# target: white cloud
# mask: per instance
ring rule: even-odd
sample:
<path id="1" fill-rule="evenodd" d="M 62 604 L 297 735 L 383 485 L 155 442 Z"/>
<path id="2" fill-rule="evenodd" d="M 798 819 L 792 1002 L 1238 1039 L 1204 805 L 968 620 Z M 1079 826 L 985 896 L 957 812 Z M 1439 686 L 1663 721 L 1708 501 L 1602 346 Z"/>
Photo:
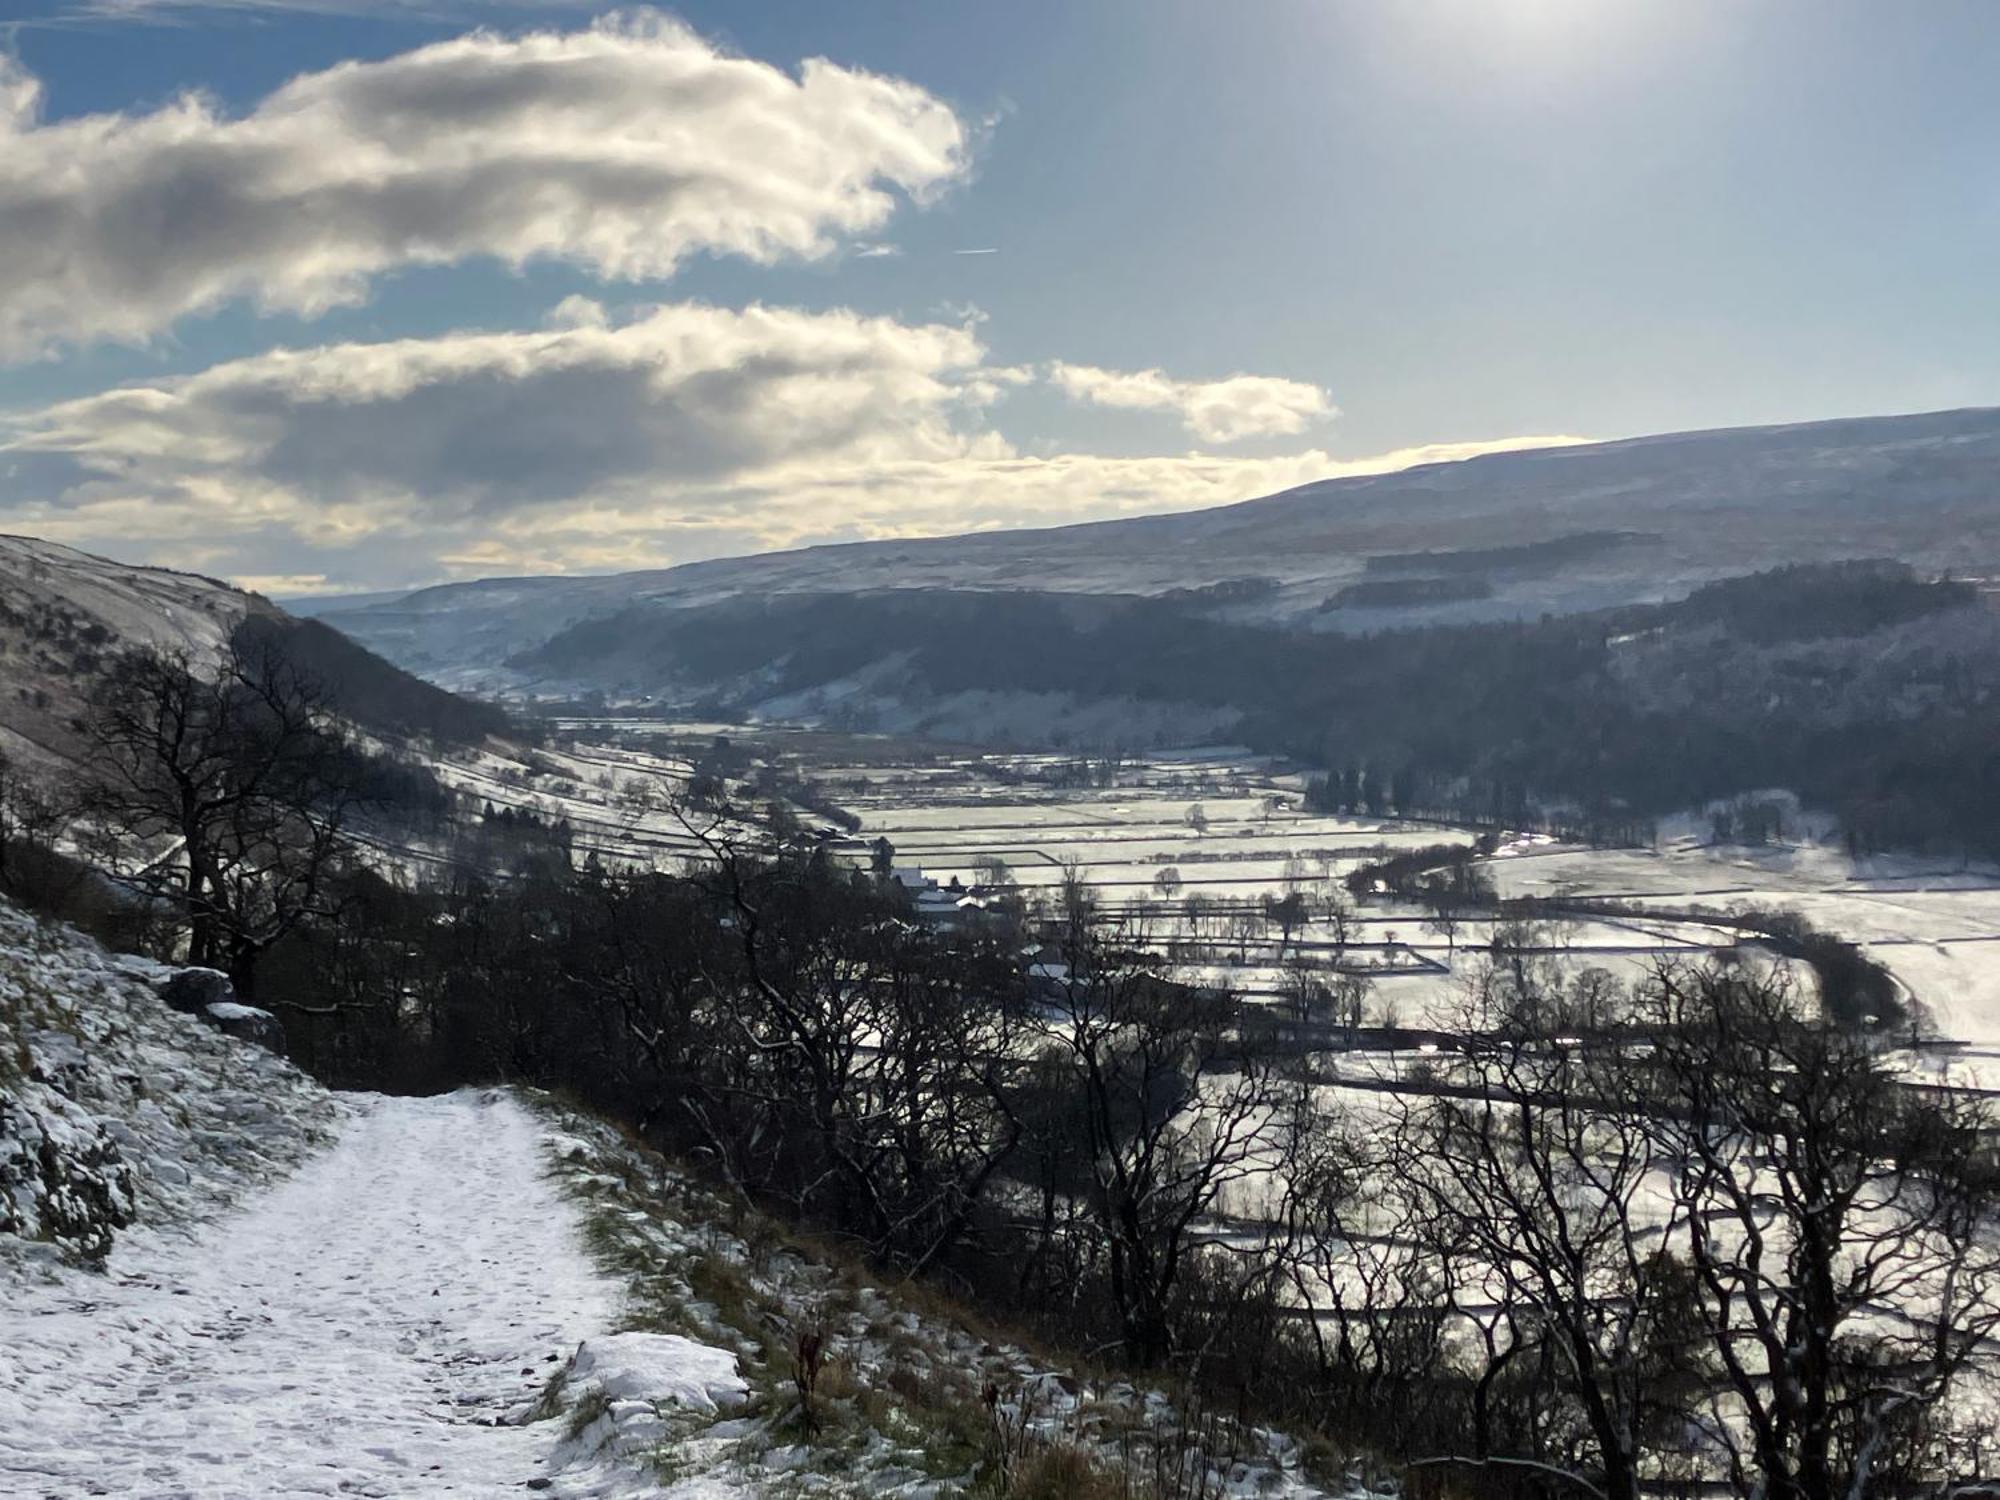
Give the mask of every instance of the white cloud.
<path id="1" fill-rule="evenodd" d="M 562 329 L 575 328 L 603 328 L 609 326 L 610 314 L 604 303 L 577 293 L 562 299 L 548 314 L 544 321 L 547 327 Z"/>
<path id="2" fill-rule="evenodd" d="M 582 298 L 566 300 L 540 329 L 276 351 L 48 407 L 0 430 L 0 465 L 14 470 L 0 528 L 229 576 L 323 578 L 384 585 L 490 573 L 634 568 L 818 542 L 1048 524 L 1227 503 L 1337 474 L 1368 473 L 1550 439 L 1443 447 L 1346 462 L 1315 449 L 1275 457 L 1023 455 L 989 424 L 988 407 L 1035 372 L 988 363 L 975 328 L 826 312 L 672 304 L 622 316 Z"/>
<path id="3" fill-rule="evenodd" d="M 832 313 L 678 304 L 655 308 L 619 324 L 596 302 L 567 299 L 543 329 L 273 351 L 153 385 L 127 387 L 49 407 L 7 446 L 19 454 L 62 455 L 102 479 L 132 475 L 183 486 L 222 476 L 324 505 L 405 503 L 434 519 L 621 495 L 628 487 L 719 482 L 789 463 L 955 458 L 977 449 L 952 426 L 957 410 L 990 399 L 980 344 L 969 330 Z"/>
<path id="4" fill-rule="evenodd" d="M 375 62 L 350 62 L 294 79 L 233 120 L 203 95 L 185 95 L 151 112 L 42 121 L 40 84 L 14 60 L 0 56 L 0 355 L 28 355 L 62 340 L 147 338 L 182 317 L 245 296 L 264 309 L 311 314 L 364 299 L 372 278 L 391 269 L 491 257 L 512 265 L 559 259 L 615 281 L 665 277 L 698 252 L 740 256 L 759 263 L 821 256 L 888 221 L 901 195 L 921 202 L 965 175 L 970 134 L 951 108 L 914 84 L 813 60 L 794 76 L 761 62 L 724 55 L 677 21 L 645 11 L 574 30 L 506 37 L 482 31 Z"/>
<path id="5" fill-rule="evenodd" d="M 1175 380 L 1157 368 L 1130 373 L 1058 362 L 1050 366 L 1049 377 L 1072 400 L 1109 408 L 1174 412 L 1188 430 L 1206 442 L 1226 443 L 1253 437 L 1296 435 L 1313 423 L 1338 414 L 1327 392 L 1312 384 L 1280 378 L 1239 374 L 1215 381 Z"/>

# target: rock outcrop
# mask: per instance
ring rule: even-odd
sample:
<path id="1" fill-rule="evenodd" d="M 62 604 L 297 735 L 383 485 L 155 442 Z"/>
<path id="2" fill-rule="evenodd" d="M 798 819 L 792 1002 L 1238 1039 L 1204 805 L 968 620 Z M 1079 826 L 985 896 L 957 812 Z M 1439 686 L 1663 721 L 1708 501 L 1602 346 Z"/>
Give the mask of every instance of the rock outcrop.
<path id="1" fill-rule="evenodd" d="M 285 1035 L 281 1021 L 269 1011 L 240 1003 L 229 975 L 207 967 L 188 967 L 177 970 L 158 987 L 161 998 L 170 1009 L 195 1016 L 226 1035 L 257 1045 L 281 1056 L 285 1054 Z"/>

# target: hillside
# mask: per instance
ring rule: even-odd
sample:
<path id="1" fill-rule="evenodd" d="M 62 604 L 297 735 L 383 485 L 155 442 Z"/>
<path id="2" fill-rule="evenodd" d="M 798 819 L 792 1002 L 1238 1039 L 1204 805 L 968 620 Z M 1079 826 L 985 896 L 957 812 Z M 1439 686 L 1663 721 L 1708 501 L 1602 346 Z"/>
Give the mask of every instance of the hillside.
<path id="1" fill-rule="evenodd" d="M 462 743 L 505 729 L 504 715 L 415 678 L 323 624 L 294 618 L 262 597 L 200 575 L 122 564 L 33 538 L 0 536 L 0 753 L 24 764 L 52 768 L 77 754 L 76 719 L 95 679 L 121 651 L 137 646 L 184 653 L 198 663 L 215 661 L 232 638 L 277 644 L 297 666 L 324 682 L 344 714 L 362 728 L 387 736 L 421 734 Z"/>
<path id="2" fill-rule="evenodd" d="M 847 544 L 602 577 L 497 579 L 435 587 L 396 598 L 300 605 L 403 666 L 450 685 L 532 681 L 494 670 L 495 664 L 539 646 L 571 625 L 641 604 L 681 608 L 773 595 L 923 589 L 1163 595 L 1224 585 L 1206 602 L 1218 617 L 1355 633 L 1395 626 L 1527 618 L 1677 597 L 1708 581 L 1790 563 L 1882 556 L 1966 577 L 2000 573 L 2000 409 L 1972 410 L 1678 434 L 1488 456 L 1376 476 L 1336 479 L 1218 509 L 1046 529 Z"/>
<path id="3" fill-rule="evenodd" d="M 134 645 L 181 651 L 197 659 L 214 659 L 234 630 L 253 613 L 278 614 L 268 602 L 207 577 L 164 569 L 127 566 L 34 538 L 0 535 L 0 751 L 23 761 L 45 763 L 66 758 L 75 748 L 70 724 L 79 706 L 79 689 L 119 650 Z"/>
<path id="4" fill-rule="evenodd" d="M 105 951 L 60 927 L 39 925 L 0 901 L 0 1286 L 10 1310 L 0 1334 L 0 1491 L 12 1477 L 40 1494 L 196 1493 L 218 1497 L 354 1493 L 501 1493 L 562 1469 L 562 1495 L 636 1495 L 652 1486 L 612 1440 L 655 1412 L 729 1399 L 743 1387 L 728 1353 L 620 1329 L 621 1288 L 590 1265 L 578 1210 L 550 1179 L 548 1127 L 510 1094 L 468 1091 L 429 1100 L 330 1094 L 281 1059 L 167 1007 L 157 990 L 173 969 Z M 557 1375 L 607 1409 L 606 1388 L 629 1399 L 623 1415 L 581 1443 L 565 1402 L 542 1399 Z"/>
<path id="5" fill-rule="evenodd" d="M 158 991 L 171 967 L 114 953 L 0 902 L 0 1296 L 0 1491 L 40 1494 L 195 1494 L 225 1500 L 316 1494 L 489 1496 L 524 1492 L 614 1500 L 661 1494 L 1257 1494 L 1287 1500 L 1380 1495 L 1351 1476 L 1315 1480 L 1299 1440 L 1204 1410 L 1190 1414 L 1154 1388 L 1071 1368 L 960 1320 L 941 1297 L 889 1288 L 702 1185 L 611 1126 L 527 1091 L 474 1087 L 426 1098 L 330 1093 L 272 1054 L 168 1008 Z M 1180 1487 L 1142 1488 L 1161 1470 L 1187 1476 Z M 805 1347 L 819 1351 L 812 1379 L 796 1374 Z"/>
<path id="6" fill-rule="evenodd" d="M 1651 817 L 1763 787 L 1788 786 L 1867 846 L 2000 854 L 2000 793 L 1989 750 L 2000 730 L 2000 613 L 1975 584 L 1927 578 L 1901 562 L 1854 560 L 1779 568 L 1704 585 L 1682 599 L 1517 622 L 1413 627 L 1362 636 L 1220 620 L 1201 598 L 910 590 L 743 599 L 678 610 L 643 606 L 571 627 L 515 664 L 538 680 L 587 684 L 615 700 L 655 700 L 706 715 L 801 720 L 846 730 L 924 733 L 939 738 L 1102 751 L 1231 739 L 1314 766 L 1400 776 L 1425 806 L 1463 816 L 1518 819 L 1559 804 Z"/>

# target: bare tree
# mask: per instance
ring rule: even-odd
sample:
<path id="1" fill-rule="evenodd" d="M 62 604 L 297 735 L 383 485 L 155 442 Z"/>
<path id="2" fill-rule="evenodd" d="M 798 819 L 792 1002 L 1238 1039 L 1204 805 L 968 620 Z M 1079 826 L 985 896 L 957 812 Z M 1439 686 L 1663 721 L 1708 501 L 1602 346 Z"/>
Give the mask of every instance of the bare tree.
<path id="1" fill-rule="evenodd" d="M 1276 925 L 1279 930 L 1278 952 L 1281 957 L 1291 943 L 1294 935 L 1308 921 L 1309 909 L 1305 896 L 1299 890 L 1290 890 L 1281 896 L 1265 898 L 1263 914 L 1267 922 Z"/>
<path id="2" fill-rule="evenodd" d="M 1014 883 L 1014 873 L 1004 858 L 994 853 L 982 853 L 974 857 L 971 863 L 978 885 L 989 888 L 1005 887 Z"/>
<path id="3" fill-rule="evenodd" d="M 702 1066 L 678 1082 L 679 1105 L 729 1180 L 747 1195 L 780 1197 L 801 1215 L 853 1235 L 870 1255 L 913 1275 L 947 1255 L 966 1235 L 989 1183 L 1022 1136 L 1009 1086 L 1021 1060 L 1013 1039 L 1019 1008 L 990 1003 L 1016 975 L 1011 953 L 968 937 L 953 944 L 897 915 L 894 892 L 848 878 L 818 849 L 781 848 L 773 855 L 753 853 L 719 822 L 682 819 L 711 857 L 692 877 L 735 939 L 726 965 L 720 951 L 693 955 L 693 1022 Z M 627 1027 L 644 1043 L 652 1010 L 627 1008 Z"/>
<path id="4" fill-rule="evenodd" d="M 277 641 L 231 641 L 212 668 L 178 652 L 135 651 L 120 659 L 94 699 L 86 727 L 92 751 L 83 806 L 90 818 L 116 835 L 138 867 L 125 877 L 144 892 L 170 901 L 181 915 L 189 962 L 223 968 L 247 991 L 258 955 L 325 906 L 326 878 L 340 854 L 342 827 L 359 800 L 356 759 L 324 686 L 289 662 Z"/>
<path id="5" fill-rule="evenodd" d="M 1192 891 L 1184 897 L 1182 903 L 1183 918 L 1190 936 L 1199 939 L 1208 925 L 1213 909 L 1212 899 L 1200 891 Z"/>
<path id="6" fill-rule="evenodd" d="M 1281 968 L 1280 988 L 1286 1003 L 1298 1025 L 1303 1027 L 1310 1023 L 1315 1014 L 1332 1011 L 1334 995 L 1327 983 L 1327 971 L 1307 953 L 1295 950 Z"/>
<path id="7" fill-rule="evenodd" d="M 1464 1427 L 1457 1405 L 1454 1353 L 1465 1330 L 1453 1276 L 1463 1258 L 1414 1195 L 1393 1190 L 1401 1157 L 1394 1138 L 1373 1119 L 1363 1122 L 1315 1102 L 1297 1119 L 1281 1174 L 1274 1247 L 1299 1306 L 1313 1310 L 1305 1325 L 1334 1431 L 1392 1435 L 1404 1452 L 1435 1452 Z M 1486 1388 L 1505 1375 L 1507 1362 L 1489 1344 L 1474 1409 L 1487 1405 Z"/>
<path id="8" fill-rule="evenodd" d="M 72 815 L 47 780 L 33 776 L 0 753 L 0 892 L 13 896 L 47 898 L 58 894 L 50 888 L 63 862 L 56 855 L 57 839 Z M 78 872 L 67 872 L 64 885 L 80 878 Z"/>
<path id="9" fill-rule="evenodd" d="M 1671 1409 L 1684 1359 L 1660 1347 L 1678 1324 L 1685 1282 L 1651 1247 L 1678 1225 L 1653 1223 L 1646 1186 L 1654 1167 L 1654 1144 L 1642 1112 L 1605 1106 L 1617 1093 L 1618 1065 L 1595 1066 L 1580 1052 L 1523 1039 L 1469 1054 L 1456 1076 L 1460 1096 L 1404 1100 L 1393 1137 L 1398 1154 L 1393 1179 L 1456 1259 L 1440 1270 L 1480 1351 L 1474 1396 L 1484 1397 L 1502 1370 L 1535 1355 L 1537 1382 L 1550 1399 L 1507 1433 L 1497 1429 L 1488 1406 L 1474 1404 L 1471 1452 L 1428 1455 L 1419 1464 L 1499 1473 L 1531 1473 L 1604 1500 L 1635 1500 L 1641 1491 L 1644 1439 Z"/>
<path id="10" fill-rule="evenodd" d="M 1111 1291 L 1128 1355 L 1142 1365 L 1157 1364 L 1174 1353 L 1181 1301 L 1196 1262 L 1217 1243 L 1210 1222 L 1227 1190 L 1254 1175 L 1271 1149 L 1266 1133 L 1283 1092 L 1268 1055 L 1251 1051 L 1237 1031 L 1237 1002 L 1225 994 L 1181 987 L 1135 959 L 1098 925 L 1071 922 L 1062 934 L 1068 977 L 1063 993 L 1040 1025 L 1063 1059 L 1067 1090 L 1090 1162 L 1085 1194 L 1095 1230 L 1104 1240 Z"/>
<path id="11" fill-rule="evenodd" d="M 1431 929 L 1447 939 L 1448 957 L 1455 956 L 1456 937 L 1461 923 L 1466 913 L 1466 904 L 1461 894 L 1450 885 L 1440 885 L 1426 893 L 1426 902 L 1431 912 L 1427 924 Z"/>
<path id="12" fill-rule="evenodd" d="M 1246 903 L 1231 907 L 1228 914 L 1228 936 L 1235 943 L 1236 961 L 1239 965 L 1248 963 L 1248 954 L 1251 946 L 1264 940 L 1268 930 L 1268 919 L 1260 906 Z"/>
<path id="13" fill-rule="evenodd" d="M 1989 1365 L 2000 1320 L 2000 1249 L 1994 1241 L 2000 1186 L 1993 1111 L 1983 1100 L 1908 1084 L 1864 1035 L 1826 1021 L 1779 976 L 1753 968 L 1665 970 L 1647 993 L 1660 1100 L 1647 1126 L 1670 1161 L 1680 1243 L 1700 1285 L 1702 1330 L 1723 1379 L 1704 1423 L 1738 1487 L 1785 1500 L 1823 1500 L 1885 1492 L 1904 1479 L 1952 1472 L 1939 1459 L 1949 1426 L 1938 1421 L 1955 1386 L 1972 1367 Z"/>
<path id="14" fill-rule="evenodd" d="M 1336 971 L 1331 982 L 1331 1008 L 1336 1022 L 1347 1030 L 1350 1046 L 1354 1043 L 1365 1018 L 1368 999 L 1372 991 L 1372 983 L 1366 975 Z"/>

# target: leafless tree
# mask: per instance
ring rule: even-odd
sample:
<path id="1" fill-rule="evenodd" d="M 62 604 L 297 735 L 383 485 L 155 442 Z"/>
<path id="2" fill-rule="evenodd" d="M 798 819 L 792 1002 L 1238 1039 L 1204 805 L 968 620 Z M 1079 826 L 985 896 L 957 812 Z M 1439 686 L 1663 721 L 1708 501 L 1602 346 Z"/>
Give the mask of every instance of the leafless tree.
<path id="1" fill-rule="evenodd" d="M 1643 1442 L 1679 1389 L 1682 1350 L 1664 1351 L 1681 1311 L 1685 1282 L 1656 1248 L 1678 1226 L 1656 1222 L 1645 1188 L 1654 1169 L 1654 1143 L 1643 1111 L 1619 1106 L 1619 1070 L 1574 1049 L 1518 1038 L 1471 1051 L 1454 1074 L 1458 1095 L 1402 1100 L 1393 1138 L 1399 1157 L 1394 1178 L 1411 1198 L 1413 1217 L 1435 1226 L 1436 1243 L 1456 1248 L 1456 1259 L 1439 1272 L 1455 1288 L 1476 1339 L 1475 1396 L 1534 1346 L 1540 1385 L 1551 1398 L 1502 1444 L 1488 1411 L 1475 1403 L 1472 1452 L 1428 1455 L 1419 1463 L 1489 1472 L 1528 1471 L 1603 1500 L 1635 1500 L 1641 1490 Z"/>
<path id="2" fill-rule="evenodd" d="M 1142 1365 L 1157 1364 L 1174 1354 L 1179 1304 L 1194 1264 L 1215 1242 L 1211 1221 L 1228 1190 L 1252 1177 L 1269 1156 L 1271 1114 L 1285 1093 L 1269 1055 L 1248 1047 L 1236 1025 L 1238 1006 L 1229 995 L 1178 985 L 1119 946 L 1118 935 L 1094 924 L 1071 922 L 1061 938 L 1069 979 L 1038 1025 L 1063 1062 L 1065 1081 L 1090 1166 L 1084 1190 L 1094 1228 L 1104 1239 L 1110 1289 L 1128 1355 Z"/>
<path id="3" fill-rule="evenodd" d="M 1983 1100 L 1906 1082 L 1865 1034 L 1828 1022 L 1782 978 L 1753 966 L 1663 971 L 1646 993 L 1660 1101 L 1647 1127 L 1670 1162 L 1678 1242 L 1700 1285 L 1702 1330 L 1722 1378 L 1705 1423 L 1737 1486 L 1784 1500 L 1821 1500 L 1888 1492 L 1910 1476 L 1937 1478 L 1947 1399 L 1969 1369 L 1990 1363 L 2000 1320 L 2000 1249 L 1994 1242 L 2000 1183 L 1993 1112 Z"/>
<path id="4" fill-rule="evenodd" d="M 691 881 L 719 911 L 734 939 L 732 954 L 696 953 L 692 959 L 701 1068 L 683 1074 L 680 1104 L 731 1181 L 749 1193 L 786 1198 L 800 1215 L 850 1233 L 876 1259 L 912 1275 L 934 1264 L 965 1237 L 990 1180 L 1022 1135 L 1009 1086 L 1023 1060 L 1013 1040 L 1020 1008 L 991 1002 L 1012 984 L 1012 957 L 990 944 L 940 942 L 929 930 L 895 916 L 880 888 L 846 879 L 819 850 L 748 848 L 738 832 L 712 819 L 683 821 L 711 856 Z M 652 1026 L 644 1006 L 627 1024 Z"/>
<path id="5" fill-rule="evenodd" d="M 87 720 L 86 815 L 120 841 L 131 864 L 126 877 L 148 896 L 169 900 L 181 916 L 188 962 L 223 968 L 247 990 L 258 955 L 310 917 L 324 912 L 328 875 L 341 855 L 343 827 L 359 801 L 356 757 L 324 687 L 289 661 L 276 640 L 232 641 L 212 666 L 180 652 L 133 651 L 120 659 L 94 697 Z"/>
<path id="6" fill-rule="evenodd" d="M 1299 890 L 1290 890 L 1276 898 L 1266 898 L 1263 909 L 1265 920 L 1279 928 L 1278 950 L 1281 956 L 1290 945 L 1294 934 L 1308 921 L 1309 909 L 1305 896 Z"/>
<path id="7" fill-rule="evenodd" d="M 47 898 L 58 894 L 47 887 L 59 877 L 66 884 L 78 877 L 72 872 L 58 873 L 57 840 L 73 814 L 47 778 L 34 776 L 0 753 L 0 892 L 13 896 Z"/>
<path id="8" fill-rule="evenodd" d="M 1213 909 L 1212 899 L 1199 890 L 1187 894 L 1182 901 L 1182 910 L 1186 928 L 1192 937 L 1199 939 L 1208 925 Z"/>
<path id="9" fill-rule="evenodd" d="M 1327 970 L 1307 953 L 1295 950 L 1281 968 L 1280 988 L 1286 1005 L 1299 1025 L 1307 1025 L 1316 1013 L 1331 1013 L 1334 994 L 1327 984 Z"/>
<path id="10" fill-rule="evenodd" d="M 1331 982 L 1331 1008 L 1336 1022 L 1347 1030 L 1351 1045 L 1364 1022 L 1368 999 L 1372 991 L 1372 983 L 1366 975 L 1336 971 Z"/>
<path id="11" fill-rule="evenodd" d="M 1251 945 L 1260 942 L 1266 934 L 1266 923 L 1261 911 L 1254 905 L 1232 902 L 1223 908 L 1223 919 L 1220 925 L 1222 935 L 1227 943 L 1234 945 L 1234 962 L 1240 966 L 1247 964 Z"/>

